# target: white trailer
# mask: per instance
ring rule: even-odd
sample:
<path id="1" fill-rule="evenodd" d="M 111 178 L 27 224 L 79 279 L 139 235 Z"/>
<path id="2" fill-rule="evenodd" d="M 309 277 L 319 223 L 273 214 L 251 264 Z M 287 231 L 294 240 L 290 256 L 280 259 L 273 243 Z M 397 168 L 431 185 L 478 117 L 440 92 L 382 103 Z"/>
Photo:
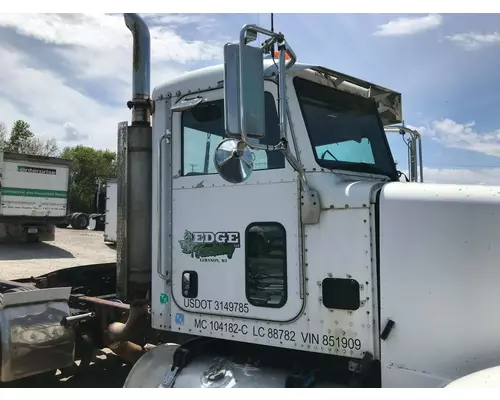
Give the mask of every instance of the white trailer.
<path id="1" fill-rule="evenodd" d="M 72 162 L 64 159 L 4 152 L 0 152 L 0 242 L 23 241 L 53 241 L 55 237 L 55 225 L 65 220 L 68 207 L 70 175 Z"/>
<path id="2" fill-rule="evenodd" d="M 105 220 L 104 241 L 108 242 L 117 243 L 117 179 L 112 179 L 107 181 L 106 182 L 106 201 Z"/>

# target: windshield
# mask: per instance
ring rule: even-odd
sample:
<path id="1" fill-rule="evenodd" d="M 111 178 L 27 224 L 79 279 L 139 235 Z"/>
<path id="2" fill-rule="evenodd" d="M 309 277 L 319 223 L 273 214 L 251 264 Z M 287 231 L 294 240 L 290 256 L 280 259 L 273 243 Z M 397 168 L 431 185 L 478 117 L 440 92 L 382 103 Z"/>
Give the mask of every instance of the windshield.
<path id="1" fill-rule="evenodd" d="M 396 168 L 378 112 L 375 101 L 313 82 L 299 77 L 294 77 L 294 85 L 304 120 L 314 152 L 317 163 L 323 168 L 347 170 L 351 171 L 386 175 L 394 180 L 398 180 Z"/>

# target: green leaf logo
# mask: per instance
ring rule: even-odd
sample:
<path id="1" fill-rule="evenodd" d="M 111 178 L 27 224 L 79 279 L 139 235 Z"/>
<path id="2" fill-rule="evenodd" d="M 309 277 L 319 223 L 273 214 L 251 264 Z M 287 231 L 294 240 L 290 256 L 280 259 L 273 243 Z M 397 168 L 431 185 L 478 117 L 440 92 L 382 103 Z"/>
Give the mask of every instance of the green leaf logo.
<path id="1" fill-rule="evenodd" d="M 184 254 L 191 254 L 193 251 L 195 243 L 194 242 L 194 234 L 186 230 L 185 231 L 184 236 L 184 240 L 179 240 L 179 243 L 181 247 L 183 255 Z"/>

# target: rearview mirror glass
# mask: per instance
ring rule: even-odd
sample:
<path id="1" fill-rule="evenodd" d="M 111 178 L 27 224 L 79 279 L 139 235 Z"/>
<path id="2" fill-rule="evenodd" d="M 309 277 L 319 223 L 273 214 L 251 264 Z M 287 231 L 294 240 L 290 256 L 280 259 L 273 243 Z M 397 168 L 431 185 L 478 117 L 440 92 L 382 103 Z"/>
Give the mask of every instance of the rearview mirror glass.
<path id="1" fill-rule="evenodd" d="M 242 48 L 241 61 L 240 58 L 240 46 L 237 44 L 226 44 L 224 48 L 224 82 L 225 124 L 226 130 L 230 136 L 237 138 L 241 138 L 242 132 L 246 133 L 247 137 L 260 139 L 265 137 L 265 112 L 264 79 L 263 57 L 260 48 L 244 45 Z M 241 80 L 240 79 L 240 64 L 242 69 Z"/>
<path id="2" fill-rule="evenodd" d="M 253 155 L 249 148 L 241 141 L 236 139 L 229 138 L 221 141 L 216 148 L 214 156 L 214 164 L 217 171 L 223 179 L 231 183 L 241 183 L 249 178 L 253 170 Z"/>

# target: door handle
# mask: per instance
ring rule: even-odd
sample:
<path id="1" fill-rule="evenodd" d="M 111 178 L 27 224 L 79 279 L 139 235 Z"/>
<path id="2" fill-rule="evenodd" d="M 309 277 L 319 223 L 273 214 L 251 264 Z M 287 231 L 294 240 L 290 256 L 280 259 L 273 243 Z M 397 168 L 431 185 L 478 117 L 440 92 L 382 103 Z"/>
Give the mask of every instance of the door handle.
<path id="1" fill-rule="evenodd" d="M 197 272 L 193 271 L 184 271 L 182 275 L 182 293 L 184 297 L 189 298 L 196 298 L 198 295 L 198 276 Z"/>

